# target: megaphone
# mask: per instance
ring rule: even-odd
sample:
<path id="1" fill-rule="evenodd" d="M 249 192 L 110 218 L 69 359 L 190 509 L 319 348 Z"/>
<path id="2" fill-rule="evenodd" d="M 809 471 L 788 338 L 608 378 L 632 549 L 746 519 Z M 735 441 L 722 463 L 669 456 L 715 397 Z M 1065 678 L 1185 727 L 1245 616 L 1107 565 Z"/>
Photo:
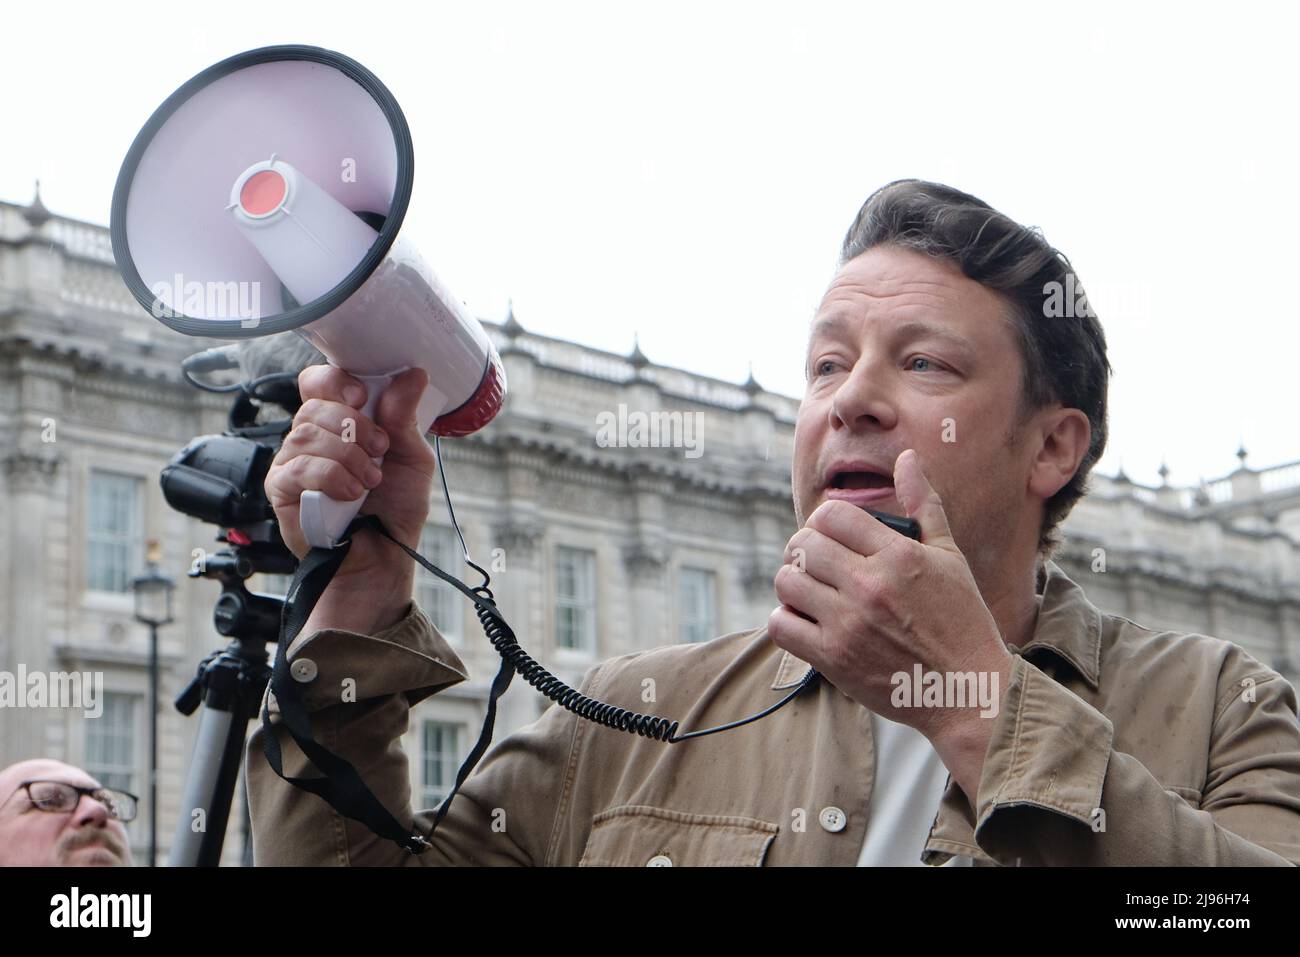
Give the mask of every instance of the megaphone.
<path id="1" fill-rule="evenodd" d="M 398 237 L 413 188 L 413 146 L 406 119 L 389 90 L 364 66 L 334 51 L 297 45 L 260 48 L 228 58 L 187 81 L 156 110 L 135 139 L 120 170 L 112 202 L 111 237 L 117 266 L 129 290 L 145 309 L 175 331 L 197 336 L 238 339 L 295 331 L 368 388 L 364 413 L 372 417 L 379 398 L 394 376 L 416 365 L 425 369 L 430 380 L 416 415 L 421 433 L 461 437 L 482 428 L 500 411 L 507 384 L 499 356 L 477 319 L 445 288 L 409 243 Z M 343 535 L 365 498 L 340 503 L 316 491 L 302 495 L 300 517 L 305 537 L 312 546 L 331 547 Z"/>

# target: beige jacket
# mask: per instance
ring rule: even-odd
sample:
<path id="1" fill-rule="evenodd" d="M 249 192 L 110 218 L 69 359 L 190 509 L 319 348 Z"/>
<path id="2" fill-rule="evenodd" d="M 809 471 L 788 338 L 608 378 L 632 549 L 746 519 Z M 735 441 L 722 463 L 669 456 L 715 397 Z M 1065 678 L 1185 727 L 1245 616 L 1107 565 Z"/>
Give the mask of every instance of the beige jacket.
<path id="1" fill-rule="evenodd" d="M 1295 690 L 1285 679 L 1229 642 L 1205 636 L 1153 631 L 1099 611 L 1058 567 L 1050 562 L 1039 576 L 1039 611 L 1034 638 L 1018 650 L 980 779 L 976 815 L 951 777 L 920 859 L 939 865 L 955 854 L 972 856 L 977 865 L 1280 865 L 1300 863 L 1300 737 Z M 824 681 L 775 714 L 739 729 L 670 745 L 597 726 L 553 705 L 536 722 L 498 743 L 466 783 L 423 855 L 411 856 L 278 778 L 263 758 L 259 729 L 248 746 L 247 773 L 257 864 L 292 865 L 664 865 L 854 865 L 862 845 L 872 802 L 874 759 L 869 712 Z M 348 758 L 398 819 L 411 820 L 407 757 L 398 744 L 412 704 L 465 678 L 465 667 L 414 604 L 404 621 L 373 637 L 325 629 L 304 638 L 290 656 L 317 665 L 306 696 L 319 742 Z M 776 647 L 761 628 L 699 644 L 665 647 L 609 660 L 588 672 L 580 690 L 604 701 L 680 720 L 683 732 L 725 723 L 769 707 L 798 682 L 809 666 Z M 303 755 L 281 729 L 286 773 L 304 774 Z M 357 679 L 356 703 L 339 703 L 345 678 Z M 649 706 L 641 698 L 644 679 L 654 679 L 657 701 Z M 433 814 L 419 812 L 425 831 Z"/>

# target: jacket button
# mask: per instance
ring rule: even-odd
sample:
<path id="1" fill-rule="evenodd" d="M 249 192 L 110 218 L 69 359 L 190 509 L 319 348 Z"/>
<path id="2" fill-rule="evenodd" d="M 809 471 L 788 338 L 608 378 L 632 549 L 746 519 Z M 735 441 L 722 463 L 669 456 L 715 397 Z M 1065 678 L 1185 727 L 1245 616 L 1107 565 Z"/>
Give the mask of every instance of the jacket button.
<path id="1" fill-rule="evenodd" d="M 646 866 L 651 867 L 673 867 L 671 859 L 667 855 L 660 854 L 654 856 L 648 860 Z"/>
<path id="2" fill-rule="evenodd" d="M 828 832 L 835 833 L 843 830 L 847 822 L 847 816 L 839 807 L 830 806 L 822 809 L 819 815 L 819 823 Z"/>
<path id="3" fill-rule="evenodd" d="M 290 664 L 290 673 L 295 680 L 301 683 L 307 683 L 313 681 L 319 672 L 314 661 L 308 658 L 299 658 Z"/>

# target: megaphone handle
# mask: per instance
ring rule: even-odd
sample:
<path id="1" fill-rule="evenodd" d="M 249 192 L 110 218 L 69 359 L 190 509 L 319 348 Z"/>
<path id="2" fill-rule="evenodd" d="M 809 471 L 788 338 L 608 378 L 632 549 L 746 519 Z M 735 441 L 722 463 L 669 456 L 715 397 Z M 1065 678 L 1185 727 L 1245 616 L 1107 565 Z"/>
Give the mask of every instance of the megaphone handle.
<path id="1" fill-rule="evenodd" d="M 300 524 L 308 543 L 314 547 L 333 547 L 356 516 L 366 499 L 368 491 L 355 500 L 338 501 L 319 491 L 305 491 L 300 498 Z M 387 375 L 354 375 L 367 389 L 367 399 L 360 412 L 372 420 L 380 398 L 392 381 L 403 369 Z M 371 459 L 378 466 L 383 462 L 381 456 Z"/>

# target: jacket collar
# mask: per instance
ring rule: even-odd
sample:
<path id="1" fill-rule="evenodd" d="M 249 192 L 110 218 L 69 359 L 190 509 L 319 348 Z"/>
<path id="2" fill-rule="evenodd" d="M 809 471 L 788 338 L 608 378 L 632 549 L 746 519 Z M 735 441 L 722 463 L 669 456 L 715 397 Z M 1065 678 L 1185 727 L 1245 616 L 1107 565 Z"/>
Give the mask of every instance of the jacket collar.
<path id="1" fill-rule="evenodd" d="M 1050 651 L 1073 667 L 1095 692 L 1099 686 L 1102 637 L 1102 615 L 1099 609 L 1088 600 L 1082 588 L 1069 578 L 1055 562 L 1046 561 L 1039 571 L 1039 609 L 1034 636 L 1018 650 L 1022 655 L 1039 649 Z"/>
<path id="2" fill-rule="evenodd" d="M 1082 588 L 1070 579 L 1056 563 L 1049 560 L 1040 567 L 1038 575 L 1038 591 L 1039 609 L 1033 637 L 1016 651 L 1021 654 L 1043 651 L 1049 651 L 1068 664 L 1096 691 L 1099 685 L 1102 626 L 1102 614 L 1087 598 Z M 812 666 L 784 650 L 780 656 L 771 688 L 775 690 L 790 688 L 798 684 Z"/>

